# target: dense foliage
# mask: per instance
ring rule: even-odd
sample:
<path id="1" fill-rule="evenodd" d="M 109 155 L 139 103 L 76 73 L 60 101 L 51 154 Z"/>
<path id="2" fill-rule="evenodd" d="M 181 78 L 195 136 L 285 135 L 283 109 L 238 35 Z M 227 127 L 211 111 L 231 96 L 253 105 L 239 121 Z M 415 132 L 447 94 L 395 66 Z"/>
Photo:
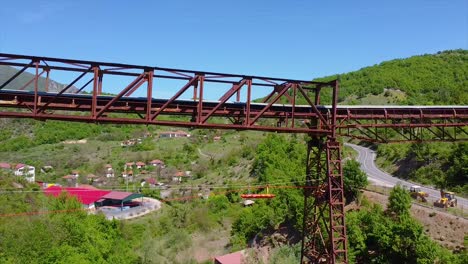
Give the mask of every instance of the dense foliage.
<path id="1" fill-rule="evenodd" d="M 138 256 L 131 249 L 131 245 L 122 237 L 122 231 L 118 222 L 106 220 L 103 215 L 90 215 L 81 210 L 82 206 L 77 200 L 63 195 L 57 199 L 44 197 L 41 192 L 38 193 L 10 193 L 11 198 L 7 198 L 7 195 L 1 195 L 2 203 L 2 212 L 11 214 L 0 217 L 0 263 L 134 263 L 138 261 Z M 34 212 L 39 210 L 58 212 L 44 215 L 33 215 L 29 216 L 15 215 L 15 212 L 22 213 L 26 211 Z"/>
<path id="2" fill-rule="evenodd" d="M 344 176 L 343 180 L 345 195 L 346 203 L 348 204 L 358 198 L 360 194 L 360 190 L 366 187 L 368 183 L 367 178 L 367 174 L 360 169 L 360 163 L 355 160 L 347 160 L 343 168 L 343 176 Z"/>
<path id="3" fill-rule="evenodd" d="M 431 240 L 423 231 L 423 226 L 416 221 L 410 216 L 409 211 L 411 204 L 411 199 L 408 192 L 398 186 L 393 189 L 389 198 L 389 205 L 387 211 L 384 211 L 381 206 L 374 204 L 369 204 L 365 205 L 358 211 L 352 211 L 347 214 L 347 229 L 350 248 L 349 256 L 352 263 L 466 263 L 468 259 L 466 252 L 458 255 L 454 255 Z"/>
<path id="4" fill-rule="evenodd" d="M 468 50 L 458 50 L 445 51 L 435 54 L 428 54 L 402 59 L 397 59 L 380 63 L 380 64 L 368 67 L 353 72 L 317 79 L 323 81 L 340 78 L 340 92 L 339 97 L 342 102 L 348 98 L 349 103 L 359 103 L 361 98 L 371 95 L 385 94 L 386 89 L 399 90 L 405 93 L 405 97 L 395 103 L 406 105 L 432 105 L 468 104 Z M 354 101 L 349 101 L 349 98 L 354 98 Z M 374 102 L 378 104 L 381 102 Z"/>

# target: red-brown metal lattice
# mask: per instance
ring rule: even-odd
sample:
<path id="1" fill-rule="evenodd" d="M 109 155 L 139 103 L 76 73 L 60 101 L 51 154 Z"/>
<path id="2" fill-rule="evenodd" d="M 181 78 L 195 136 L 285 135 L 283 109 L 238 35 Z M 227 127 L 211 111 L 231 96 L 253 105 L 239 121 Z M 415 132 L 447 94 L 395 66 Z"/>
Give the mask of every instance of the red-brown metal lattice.
<path id="1" fill-rule="evenodd" d="M 337 105 L 338 91 L 338 81 L 319 82 L 165 68 L 124 64 L 7 54 L 0 54 L 0 65 L 19 67 L 18 71 L 0 86 L 0 117 L 32 118 L 40 120 L 58 120 L 84 122 L 159 125 L 204 128 L 251 130 L 308 134 L 311 138 L 308 142 L 306 180 L 304 214 L 304 223 L 301 261 L 309 263 L 328 263 L 347 262 L 347 247 L 344 208 L 341 150 L 337 137 L 344 136 L 374 142 L 390 142 L 455 141 L 468 140 L 468 106 L 341 106 Z M 55 92 L 49 92 L 50 75 L 57 72 L 74 73 L 76 77 L 60 90 Z M 106 82 L 113 77 L 128 77 L 127 84 L 104 91 Z M 323 89 L 331 89 L 333 100 L 330 106 L 320 105 L 320 94 Z M 221 92 L 218 101 L 205 100 L 209 85 Z M 18 87 L 12 84 L 29 69 L 34 71 L 33 76 Z M 175 81 L 177 85 L 160 87 L 155 85 L 158 80 Z M 254 91 L 261 91 L 266 95 L 260 103 L 253 99 Z M 160 97 L 162 91 L 172 91 L 171 97 L 165 99 Z M 45 79 L 40 86 L 39 78 L 45 74 Z M 31 84 L 34 91 L 23 91 Z M 143 89 L 143 96 L 134 96 Z M 163 116 L 176 116 L 176 119 L 168 119 Z M 189 93 L 191 98 L 181 98 Z M 106 91 L 115 95 L 105 95 Z"/>

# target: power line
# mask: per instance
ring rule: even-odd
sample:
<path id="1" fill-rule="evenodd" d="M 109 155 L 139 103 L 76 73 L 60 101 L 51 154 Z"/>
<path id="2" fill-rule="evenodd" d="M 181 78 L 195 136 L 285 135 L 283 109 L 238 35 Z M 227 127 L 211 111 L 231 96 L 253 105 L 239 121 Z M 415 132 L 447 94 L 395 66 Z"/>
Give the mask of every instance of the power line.
<path id="1" fill-rule="evenodd" d="M 243 185 L 218 185 L 202 184 L 180 185 L 166 185 L 160 186 L 156 189 L 162 190 L 166 189 L 177 190 L 199 190 L 200 188 L 219 189 L 225 189 L 248 188 L 263 188 L 268 185 L 269 186 L 275 186 L 291 184 L 291 181 L 275 181 L 277 182 L 263 183 Z M 124 191 L 127 189 L 121 185 L 112 185 L 110 186 L 106 186 L 105 185 L 106 189 L 87 189 L 86 187 L 82 187 L 81 186 L 82 190 L 73 190 L 76 192 L 99 191 Z M 0 187 L 0 194 L 30 193 L 43 193 L 47 188 L 40 190 L 20 190 L 11 188 L 9 189 L 5 188 L 1 189 Z M 56 185 L 52 185 L 57 187 L 66 188 L 75 188 L 75 187 L 67 187 Z M 76 187 L 77 189 L 81 187 Z M 140 186 L 137 187 L 140 188 Z"/>

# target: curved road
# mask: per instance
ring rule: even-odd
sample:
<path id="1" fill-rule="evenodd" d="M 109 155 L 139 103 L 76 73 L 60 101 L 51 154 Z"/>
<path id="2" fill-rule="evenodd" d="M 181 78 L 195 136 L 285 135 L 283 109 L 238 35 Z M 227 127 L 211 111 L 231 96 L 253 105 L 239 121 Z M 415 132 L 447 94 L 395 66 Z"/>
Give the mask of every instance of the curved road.
<path id="1" fill-rule="evenodd" d="M 417 185 L 416 184 L 397 178 L 381 170 L 376 166 L 374 162 L 376 157 L 376 152 L 368 148 L 349 143 L 345 143 L 345 145 L 350 147 L 357 151 L 358 155 L 357 159 L 360 164 L 363 171 L 367 173 L 369 181 L 370 181 L 377 185 L 381 186 L 392 187 L 399 183 L 400 184 L 408 189 L 413 185 Z M 440 191 L 430 187 L 420 185 L 422 190 L 423 191 L 429 194 L 429 198 L 432 200 L 436 200 L 440 198 Z M 462 198 L 457 196 L 458 207 L 462 206 L 466 208 L 468 205 L 468 199 Z"/>

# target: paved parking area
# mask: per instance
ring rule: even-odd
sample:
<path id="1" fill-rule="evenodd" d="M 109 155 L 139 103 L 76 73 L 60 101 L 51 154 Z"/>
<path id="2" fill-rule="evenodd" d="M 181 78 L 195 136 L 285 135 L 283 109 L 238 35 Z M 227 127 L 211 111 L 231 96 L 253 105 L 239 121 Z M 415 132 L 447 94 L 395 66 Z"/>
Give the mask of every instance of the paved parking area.
<path id="1" fill-rule="evenodd" d="M 131 208 L 124 210 L 120 210 L 120 208 L 111 208 L 107 207 L 98 209 L 97 212 L 101 212 L 105 215 L 107 219 L 112 220 L 112 219 L 123 220 L 139 217 L 160 209 L 162 203 L 158 200 L 152 198 L 148 198 L 144 197 L 142 202 L 140 198 L 135 201 L 141 202 L 141 205 L 136 207 Z"/>

